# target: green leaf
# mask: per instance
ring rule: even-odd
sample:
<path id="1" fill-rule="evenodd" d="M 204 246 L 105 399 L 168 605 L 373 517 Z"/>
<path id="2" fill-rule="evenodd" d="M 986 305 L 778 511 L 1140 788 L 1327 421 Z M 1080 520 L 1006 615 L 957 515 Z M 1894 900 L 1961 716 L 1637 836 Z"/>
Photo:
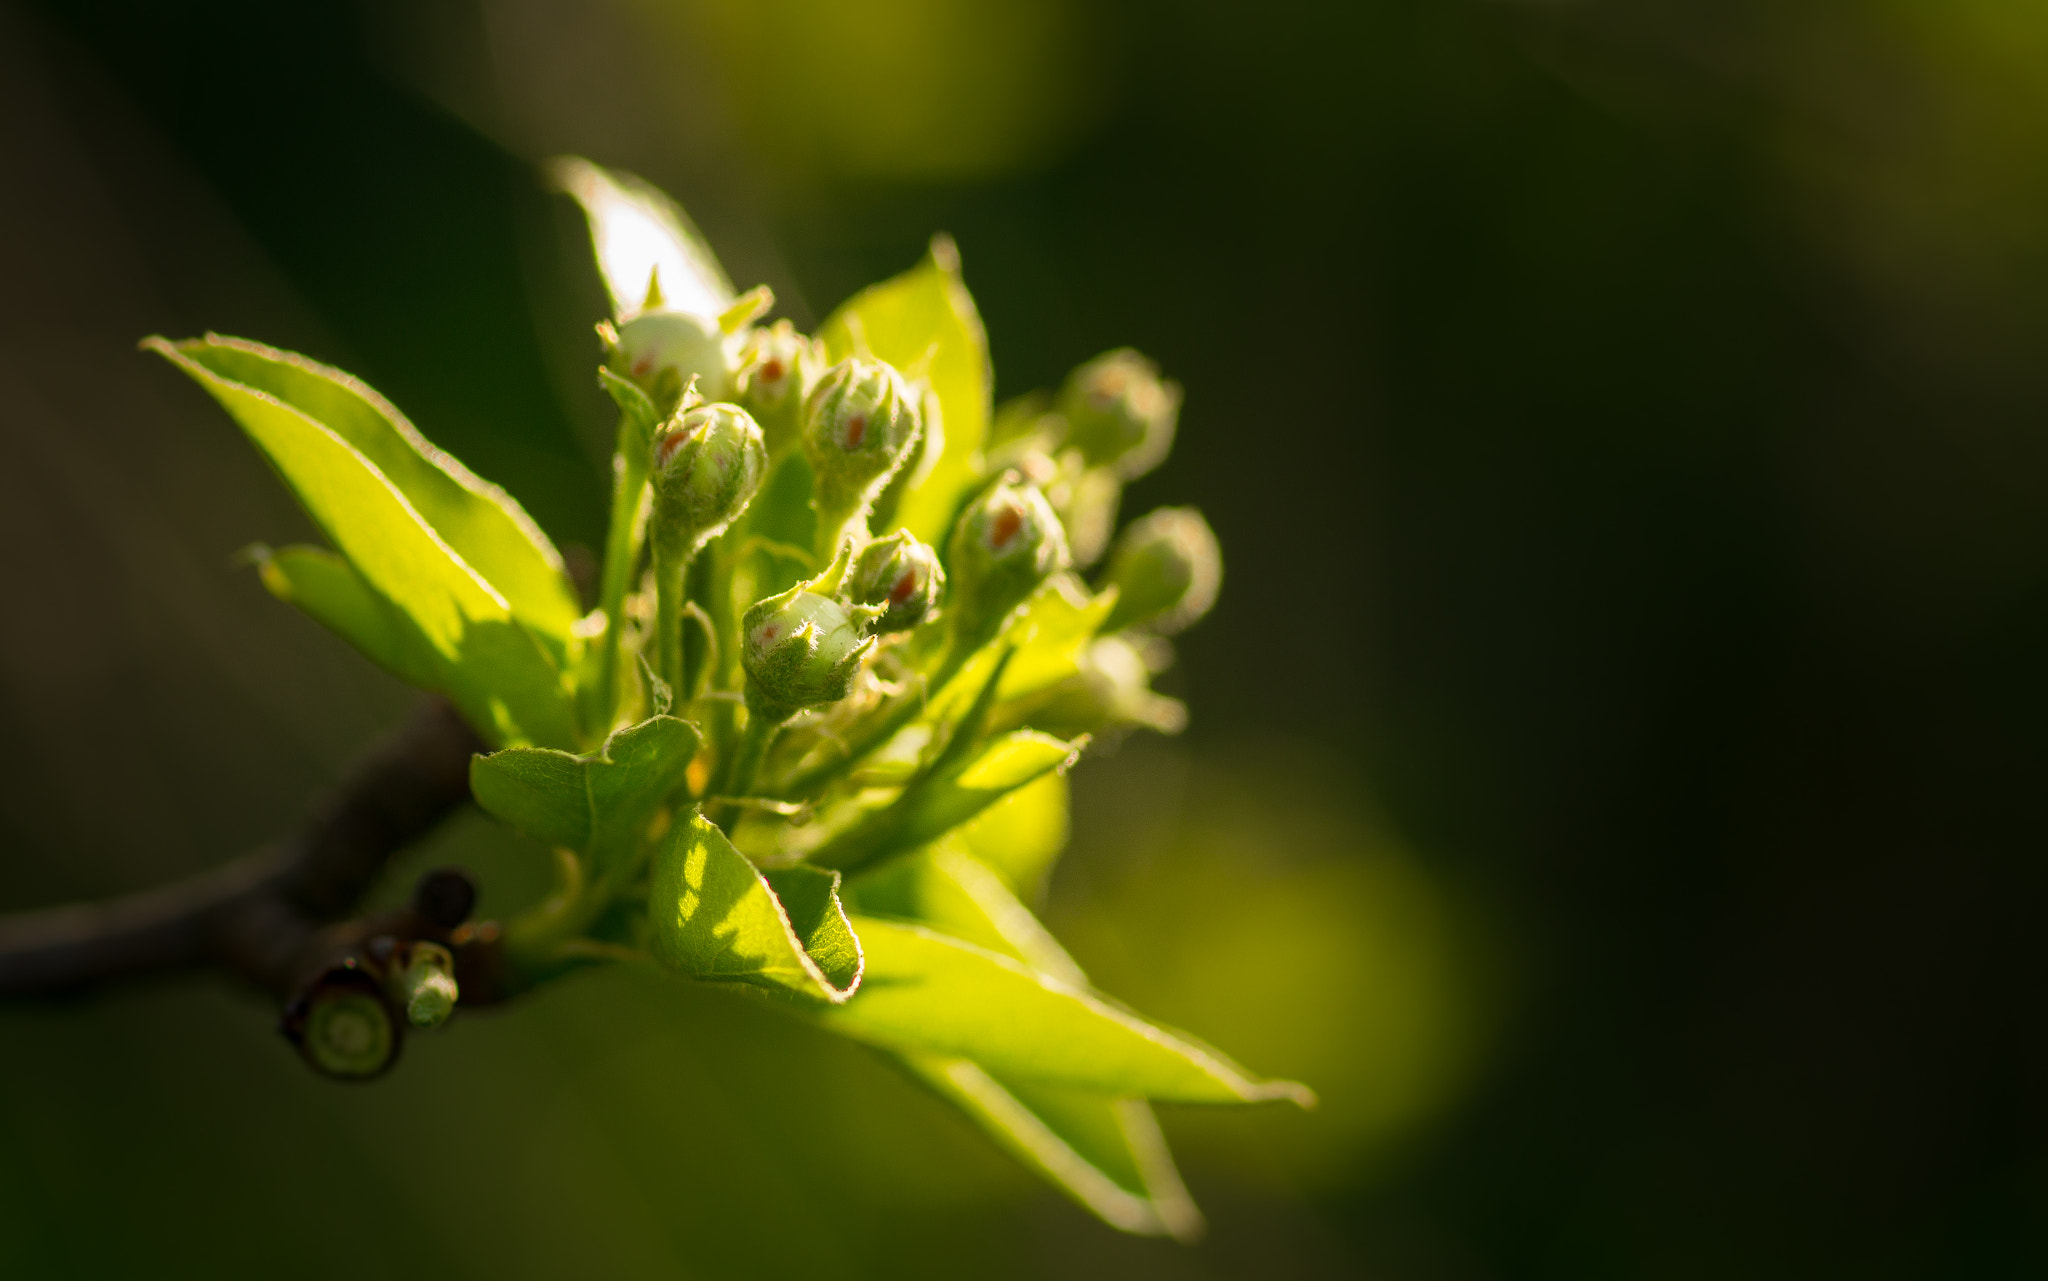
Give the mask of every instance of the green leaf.
<path id="1" fill-rule="evenodd" d="M 263 584 L 275 597 L 297 606 L 402 680 L 421 687 L 438 688 L 445 686 L 445 662 L 409 617 L 373 591 L 344 559 L 324 549 L 296 545 L 276 550 L 259 545 L 251 549 Z"/>
<path id="2" fill-rule="evenodd" d="M 695 725 L 672 716 L 658 715 L 613 733 L 597 753 L 579 756 L 553 749 L 513 748 L 471 760 L 471 791 L 481 807 L 527 835 L 587 856 L 592 878 L 610 884 L 633 873 L 640 843 L 661 804 L 681 787 L 701 740 Z"/>
<path id="3" fill-rule="evenodd" d="M 1055 770 L 1007 795 L 957 829 L 952 839 L 965 851 L 994 871 L 1014 893 L 1032 898 L 1042 891 L 1046 876 L 1069 841 L 1069 782 L 1066 774 Z"/>
<path id="4" fill-rule="evenodd" d="M 841 876 L 838 872 L 804 865 L 796 865 L 763 873 L 788 918 L 793 931 L 807 953 L 835 988 L 849 991 L 859 980 L 862 961 L 860 945 L 850 926 L 840 899 Z"/>
<path id="5" fill-rule="evenodd" d="M 810 860 L 822 866 L 853 867 L 896 850 L 909 848 L 934 840 L 978 814 L 1008 794 L 1046 774 L 1066 767 L 1078 753 L 1086 740 L 1064 741 L 1033 731 L 1021 729 L 981 744 L 960 763 L 938 769 L 906 787 L 898 799 L 835 835 L 810 854 Z"/>
<path id="6" fill-rule="evenodd" d="M 558 187 L 578 201 L 588 218 L 595 255 L 620 324 L 647 310 L 681 311 L 715 319 L 735 300 L 732 285 L 695 226 L 672 199 L 637 177 L 620 171 L 610 171 L 575 156 L 555 159 L 549 168 Z M 649 282 L 658 280 L 659 300 L 649 305 Z"/>
<path id="7" fill-rule="evenodd" d="M 182 355 L 225 379 L 267 394 L 323 425 L 356 449 L 401 492 L 425 524 L 504 598 L 514 615 L 561 653 L 582 610 L 557 550 L 522 508 L 502 489 L 481 480 L 454 458 L 432 446 L 398 410 L 361 380 L 301 356 L 244 340 L 211 335 L 174 344 Z"/>
<path id="8" fill-rule="evenodd" d="M 421 519 L 415 507 L 368 458 L 333 430 L 267 392 L 221 376 L 159 337 L 145 342 L 193 378 L 223 405 L 296 493 L 305 509 L 369 588 L 408 617 L 445 664 L 445 691 L 482 734 L 501 744 L 526 742 L 567 746 L 575 741 L 574 707 L 558 667 L 531 631 L 514 619 L 506 600 Z"/>
<path id="9" fill-rule="evenodd" d="M 1023 617 L 1016 623 L 1008 636 L 1017 652 L 1005 670 L 998 691 L 998 697 L 1006 701 L 1053 685 L 1077 673 L 1079 655 L 1096 635 L 1112 610 L 1117 596 L 1114 587 L 1092 594 L 1077 576 L 1064 574 L 1052 578 L 1032 599 Z"/>
<path id="10" fill-rule="evenodd" d="M 907 1053 L 901 1057 L 909 1069 L 970 1114 L 1001 1144 L 1111 1224 L 1127 1231 L 1187 1237 L 1199 1228 L 1200 1216 L 1188 1198 L 1147 1103 L 997 1077 L 971 1061 Z M 1021 961 L 1038 971 L 1079 987 L 1087 983 L 1079 968 L 1039 922 L 988 867 L 964 851 L 957 835 L 857 876 L 848 887 L 848 901 L 858 912 L 904 918 Z"/>
<path id="11" fill-rule="evenodd" d="M 956 835 L 858 874 L 847 884 L 847 901 L 860 914 L 884 916 L 927 925 L 950 937 L 1014 957 L 1042 973 L 1078 987 L 1088 984 L 1083 973 L 1045 928 L 988 867 L 963 850 Z"/>
<path id="12" fill-rule="evenodd" d="M 866 967 L 859 998 L 819 1013 L 825 1025 L 848 1036 L 902 1051 L 971 1060 L 1001 1078 L 1114 1097 L 1138 1097 L 1177 1102 L 1236 1102 L 1289 1099 L 1307 1106 L 1314 1096 L 1298 1083 L 1258 1080 L 1214 1050 L 1186 1036 L 1150 1024 L 1089 991 L 1035 971 L 1016 959 L 913 925 L 856 915 L 850 922 L 861 941 Z"/>
<path id="13" fill-rule="evenodd" d="M 1149 1104 L 1137 1099 L 1114 1099 L 1027 1082 L 1003 1082 L 970 1060 L 907 1053 L 900 1058 L 910 1070 L 981 1125 L 996 1142 L 1112 1226 L 1127 1232 L 1191 1240 L 1199 1234 L 1203 1220 L 1183 1187 Z"/>
<path id="14" fill-rule="evenodd" d="M 655 852 L 649 895 L 650 950 L 658 962 L 685 975 L 705 981 L 744 983 L 832 1003 L 844 1002 L 862 985 L 862 943 L 831 895 L 829 911 L 818 910 L 816 884 L 785 880 L 810 929 L 800 936 L 795 921 L 761 873 L 728 842 L 723 832 L 699 814 L 678 825 Z M 822 953 L 815 958 L 805 947 L 806 936 L 818 940 Z M 836 913 L 846 932 L 842 937 L 828 918 Z"/>
<path id="15" fill-rule="evenodd" d="M 870 287 L 840 306 L 819 330 L 830 360 L 839 361 L 854 353 L 856 327 L 873 355 L 910 374 L 927 376 L 941 405 L 944 448 L 927 473 L 906 493 L 894 522 L 932 545 L 943 545 L 963 496 L 979 480 L 982 451 L 992 410 L 992 379 L 985 330 L 961 278 L 958 253 L 949 237 L 935 237 L 924 260 L 908 272 Z"/>

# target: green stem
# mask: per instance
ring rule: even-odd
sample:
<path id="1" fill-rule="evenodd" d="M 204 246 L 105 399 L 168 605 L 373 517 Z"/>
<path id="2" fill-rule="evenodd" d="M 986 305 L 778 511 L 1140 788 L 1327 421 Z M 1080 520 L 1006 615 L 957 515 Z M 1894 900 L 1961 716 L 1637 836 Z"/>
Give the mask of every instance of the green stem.
<path id="1" fill-rule="evenodd" d="M 643 544 L 648 503 L 649 435 L 632 415 L 621 414 L 613 463 L 614 485 L 599 601 L 607 622 L 596 680 L 585 709 L 585 722 L 601 739 L 617 712 L 619 697 L 619 669 L 622 659 L 623 603 L 633 584 Z"/>
<path id="2" fill-rule="evenodd" d="M 925 682 L 926 696 L 921 696 L 915 691 L 906 691 L 895 703 L 849 731 L 844 754 L 831 757 L 786 779 L 774 789 L 774 794 L 785 799 L 813 795 L 818 788 L 852 767 L 862 757 L 885 743 L 928 706 L 931 696 L 937 695 L 958 673 L 974 650 L 968 647 L 950 646 L 939 666 Z"/>
<path id="3" fill-rule="evenodd" d="M 690 700 L 684 640 L 688 574 L 693 555 L 690 543 L 674 534 L 658 530 L 654 539 L 654 562 L 656 586 L 656 674 L 668 684 L 679 708 Z"/>
<path id="4" fill-rule="evenodd" d="M 775 736 L 794 713 L 794 709 L 785 708 L 757 697 L 751 684 L 747 693 L 748 721 L 737 746 L 731 755 L 721 766 L 718 777 L 713 780 L 710 791 L 714 796 L 743 797 L 752 786 Z"/>

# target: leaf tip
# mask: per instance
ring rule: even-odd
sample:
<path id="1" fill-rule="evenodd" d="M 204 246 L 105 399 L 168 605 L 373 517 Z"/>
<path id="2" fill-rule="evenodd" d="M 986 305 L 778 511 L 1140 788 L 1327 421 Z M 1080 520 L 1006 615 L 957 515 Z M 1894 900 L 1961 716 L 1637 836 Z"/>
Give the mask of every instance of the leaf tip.
<path id="1" fill-rule="evenodd" d="M 1268 1101 L 1291 1102 L 1304 1111 L 1311 1111 L 1319 1107 L 1319 1097 L 1313 1089 L 1302 1083 L 1285 1080 L 1270 1080 L 1259 1084 L 1250 1096 L 1253 1101 Z"/>

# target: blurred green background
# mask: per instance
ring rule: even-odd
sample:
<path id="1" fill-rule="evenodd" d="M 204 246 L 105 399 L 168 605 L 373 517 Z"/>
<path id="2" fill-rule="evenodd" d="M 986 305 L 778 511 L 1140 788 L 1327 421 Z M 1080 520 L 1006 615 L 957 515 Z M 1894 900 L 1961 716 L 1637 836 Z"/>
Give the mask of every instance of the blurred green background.
<path id="1" fill-rule="evenodd" d="M 1187 384 L 1180 447 L 1127 504 L 1200 503 L 1226 546 L 1226 590 L 1169 680 L 1195 714 L 1181 740 L 1134 739 L 1076 770 L 1075 839 L 1045 913 L 1108 990 L 1324 1094 L 1320 1113 L 1169 1111 L 1165 1121 L 1211 1229 L 1198 1248 L 1122 1238 L 1086 1218 L 865 1052 L 718 991 L 599 973 L 413 1043 L 397 1074 L 367 1089 L 315 1081 L 273 1033 L 263 1000 L 203 976 L 0 1010 L 0 1272 L 10 1276 L 2013 1277 L 2048 1275 L 2048 1050 L 2040 1029 L 2048 745 L 2048 8 L 2015 0 L 1378 0 L 1252 4 L 983 0 L 368 0 L 364 3 L 1 2 L 0 17 L 0 909 L 134 889 L 212 864 L 285 831 L 346 760 L 409 705 L 407 693 L 262 592 L 234 549 L 310 531 L 227 419 L 133 342 L 216 329 L 303 350 L 364 376 L 568 544 L 598 536 L 608 411 L 590 379 L 602 299 L 572 207 L 540 186 L 533 162 L 567 150 L 640 172 L 685 202 L 742 285 L 766 280 L 801 325 L 951 231 L 990 330 L 1002 396 L 1044 386 L 1106 346 L 1134 343 Z M 498 911 L 536 891 L 540 857 L 471 815 L 395 872 L 467 860 Z"/>

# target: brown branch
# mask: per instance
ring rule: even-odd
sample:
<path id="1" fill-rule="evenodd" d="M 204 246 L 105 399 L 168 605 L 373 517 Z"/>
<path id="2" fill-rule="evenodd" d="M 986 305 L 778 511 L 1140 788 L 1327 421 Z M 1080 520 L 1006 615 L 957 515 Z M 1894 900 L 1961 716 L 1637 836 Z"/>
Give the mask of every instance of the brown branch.
<path id="1" fill-rule="evenodd" d="M 351 913 L 391 856 L 428 833 L 469 798 L 468 759 L 485 746 L 447 703 L 436 698 L 362 757 L 290 840 L 181 882 L 123 898 L 0 917 L 0 997 L 66 993 L 118 979 L 208 964 L 223 964 L 280 996 L 289 993 L 321 945 L 322 927 Z"/>

